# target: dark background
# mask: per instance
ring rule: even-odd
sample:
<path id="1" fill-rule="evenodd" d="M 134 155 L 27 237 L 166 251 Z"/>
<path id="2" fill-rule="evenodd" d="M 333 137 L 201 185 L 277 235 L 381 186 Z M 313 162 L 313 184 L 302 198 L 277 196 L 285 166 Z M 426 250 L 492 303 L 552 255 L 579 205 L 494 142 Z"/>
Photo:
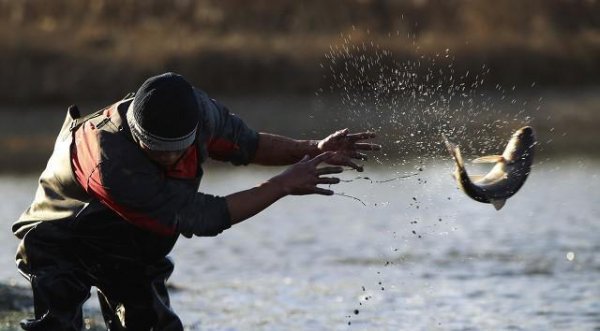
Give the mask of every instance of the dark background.
<path id="1" fill-rule="evenodd" d="M 600 150 L 600 97 L 598 92 L 600 64 L 600 2 L 593 0 L 477 0 L 345 0 L 294 1 L 190 0 L 153 1 L 143 0 L 94 0 L 14 1 L 0 0 L 0 149 L 0 170 L 19 171 L 37 171 L 43 167 L 66 107 L 75 103 L 86 113 L 111 103 L 137 88 L 148 76 L 167 71 L 180 72 L 194 84 L 229 105 L 255 128 L 300 137 L 313 137 L 344 126 L 398 131 L 397 127 L 369 126 L 360 121 L 342 121 L 353 116 L 339 111 L 344 107 L 369 109 L 374 99 L 349 105 L 345 99 L 374 90 L 373 84 L 364 84 L 363 77 L 377 78 L 381 71 L 409 63 L 421 79 L 443 62 L 435 60 L 448 54 L 456 72 L 438 74 L 438 78 L 459 80 L 481 97 L 470 101 L 480 103 L 488 99 L 516 100 L 501 107 L 526 113 L 539 128 L 541 139 L 553 142 L 545 149 L 554 153 L 594 153 Z M 332 73 L 343 72 L 349 61 L 367 70 L 347 73 L 342 79 Z M 388 97 L 403 105 L 404 95 L 391 96 L 388 90 Z M 349 58 L 342 56 L 347 49 L 358 51 Z M 414 93 L 420 93 L 417 82 L 413 82 Z M 375 111 L 366 116 L 382 116 Z M 482 107 L 480 113 L 495 106 Z"/>
<path id="2" fill-rule="evenodd" d="M 338 42 L 341 36 L 353 36 L 353 43 L 375 42 L 392 51 L 398 59 L 418 59 L 413 42 L 418 44 L 420 53 L 431 54 L 450 48 L 458 64 L 478 69 L 485 62 L 491 69 L 488 82 L 509 84 L 534 81 L 545 86 L 578 86 L 599 83 L 600 66 L 600 4 L 596 0 L 552 0 L 412 0 L 408 1 L 374 0 L 245 1 L 241 0 L 198 1 L 188 0 L 155 1 L 141 0 L 94 0 L 14 1 L 2 0 L 0 6 L 0 101 L 4 104 L 40 103 L 63 103 L 113 98 L 135 88 L 149 75 L 168 70 L 182 72 L 194 83 L 216 93 L 222 92 L 240 94 L 262 92 L 311 93 L 323 85 L 319 64 L 332 43 Z"/>

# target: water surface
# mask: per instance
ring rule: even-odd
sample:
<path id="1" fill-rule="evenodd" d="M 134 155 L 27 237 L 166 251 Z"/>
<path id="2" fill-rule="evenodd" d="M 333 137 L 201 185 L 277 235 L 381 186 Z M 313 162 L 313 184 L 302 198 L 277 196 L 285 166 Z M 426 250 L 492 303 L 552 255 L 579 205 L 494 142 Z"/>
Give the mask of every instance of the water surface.
<path id="1" fill-rule="evenodd" d="M 490 205 L 477 203 L 458 191 L 449 175 L 452 165 L 449 161 L 410 163 L 403 167 L 369 167 L 364 175 L 374 180 L 383 180 L 407 173 L 418 173 L 415 177 L 376 184 L 362 178 L 335 186 L 336 191 L 360 198 L 364 203 L 342 196 L 289 197 L 280 201 L 261 214 L 226 231 L 216 238 L 181 239 L 172 254 L 177 267 L 171 280 L 173 305 L 189 330 L 546 330 L 600 330 L 600 200 L 600 162 L 596 159 L 574 158 L 567 160 L 552 160 L 537 164 L 525 187 L 498 212 Z M 13 257 L 17 242 L 10 233 L 10 224 L 32 199 L 35 188 L 36 177 L 3 175 L 0 179 L 0 193 L 6 202 L 0 209 L 4 231 L 0 232 L 0 281 L 26 285 L 14 268 Z M 225 194 L 252 186 L 272 176 L 276 171 L 257 168 L 208 168 L 201 189 L 210 193 Z M 87 311 L 97 311 L 97 304 L 90 300 Z M 342 178 L 356 179 L 357 173 L 346 172 Z"/>

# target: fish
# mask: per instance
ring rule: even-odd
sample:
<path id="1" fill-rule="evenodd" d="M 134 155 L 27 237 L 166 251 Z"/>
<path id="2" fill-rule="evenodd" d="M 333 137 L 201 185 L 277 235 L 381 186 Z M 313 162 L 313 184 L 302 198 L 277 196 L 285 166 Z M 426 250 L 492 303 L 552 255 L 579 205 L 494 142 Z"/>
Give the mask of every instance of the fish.
<path id="1" fill-rule="evenodd" d="M 534 129 L 528 125 L 515 131 L 501 155 L 491 155 L 479 157 L 471 162 L 476 163 L 494 163 L 493 167 L 486 175 L 468 175 L 460 150 L 459 146 L 453 143 L 442 133 L 443 141 L 455 162 L 456 168 L 453 176 L 461 190 L 469 197 L 479 202 L 492 204 L 499 211 L 505 204 L 507 199 L 513 196 L 523 186 L 531 171 L 534 154 L 534 148 L 537 143 Z"/>

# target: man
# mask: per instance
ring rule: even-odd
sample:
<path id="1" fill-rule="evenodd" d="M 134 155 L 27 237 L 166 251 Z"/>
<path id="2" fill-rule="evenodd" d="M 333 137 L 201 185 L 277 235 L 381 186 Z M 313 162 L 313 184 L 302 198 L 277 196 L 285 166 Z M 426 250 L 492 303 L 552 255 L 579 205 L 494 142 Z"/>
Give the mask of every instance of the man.
<path id="1" fill-rule="evenodd" d="M 97 287 L 103 316 L 109 330 L 183 330 L 180 320 L 171 309 L 165 283 L 174 268 L 167 256 L 179 236 L 213 236 L 254 215 L 286 195 L 322 194 L 331 195 L 332 191 L 316 185 L 338 183 L 339 179 L 328 175 L 342 172 L 342 165 L 363 171 L 352 159 L 365 159 L 361 150 L 377 150 L 380 146 L 362 141 L 375 137 L 372 133 L 349 134 L 347 130 L 339 131 L 320 141 L 296 140 L 285 137 L 253 131 L 223 106 L 192 86 L 180 75 L 168 73 L 147 79 L 132 98 L 125 99 L 81 119 L 76 108 L 70 108 L 46 168 L 41 176 L 34 201 L 13 226 L 13 233 L 21 239 L 16 258 L 18 269 L 31 282 L 34 298 L 35 318 L 22 321 L 21 326 L 26 330 L 80 330 L 82 326 L 82 305 L 89 298 L 91 285 Z M 208 157 L 237 164 L 293 165 L 280 174 L 254 188 L 221 197 L 197 192 L 203 172 L 201 165 Z M 333 165 L 318 168 L 324 162 Z"/>

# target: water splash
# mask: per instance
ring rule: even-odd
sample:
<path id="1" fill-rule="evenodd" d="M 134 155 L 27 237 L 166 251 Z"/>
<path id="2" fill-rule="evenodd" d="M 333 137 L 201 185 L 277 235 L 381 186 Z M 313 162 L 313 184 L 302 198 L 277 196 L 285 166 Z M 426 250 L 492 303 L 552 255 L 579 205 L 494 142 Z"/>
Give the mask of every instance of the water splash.
<path id="1" fill-rule="evenodd" d="M 340 99 L 336 117 L 344 119 L 345 125 L 349 124 L 362 130 L 366 128 L 378 132 L 385 150 L 374 158 L 377 163 L 392 168 L 407 162 L 416 156 L 425 159 L 447 157 L 440 138 L 441 132 L 451 137 L 460 144 L 465 154 L 479 155 L 500 150 L 506 142 L 508 132 L 531 121 L 531 117 L 526 115 L 529 103 L 515 97 L 516 86 L 507 88 L 497 84 L 493 87 L 485 80 L 491 69 L 484 64 L 477 71 L 457 67 L 454 56 L 449 48 L 433 54 L 423 53 L 413 39 L 414 51 L 408 58 L 406 54 L 398 55 L 374 42 L 352 41 L 352 35 L 342 36 L 341 41 L 331 46 L 321 66 L 324 70 L 324 80 L 328 85 L 316 94 L 334 96 Z M 398 42 L 410 42 L 399 37 Z"/>

